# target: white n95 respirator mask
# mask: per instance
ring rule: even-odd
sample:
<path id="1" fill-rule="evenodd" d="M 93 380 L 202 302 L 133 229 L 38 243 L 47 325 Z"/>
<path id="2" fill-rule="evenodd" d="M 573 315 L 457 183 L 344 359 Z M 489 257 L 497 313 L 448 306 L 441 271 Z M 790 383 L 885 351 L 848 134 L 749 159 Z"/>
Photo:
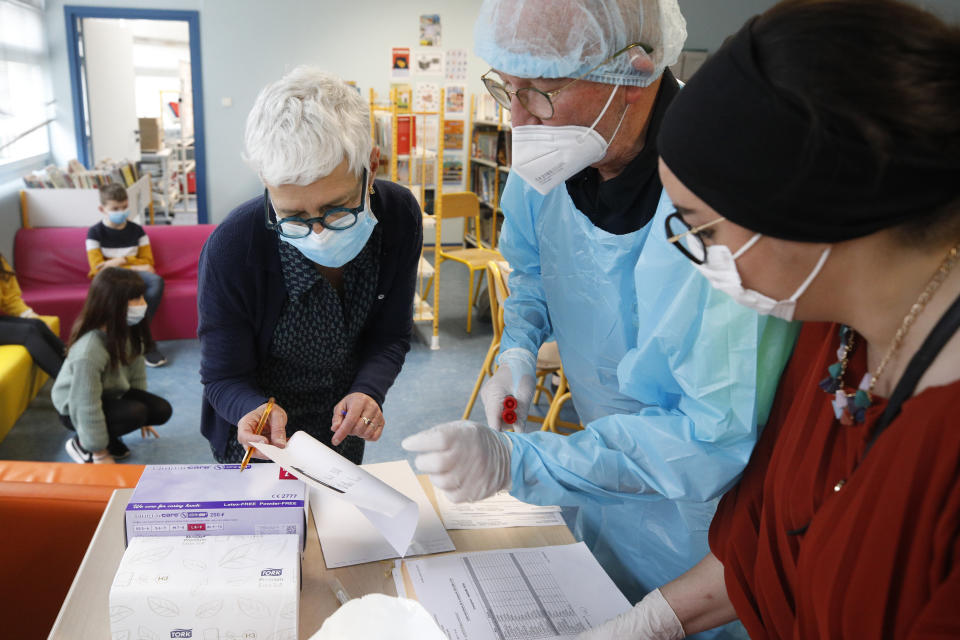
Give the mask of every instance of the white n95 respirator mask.
<path id="1" fill-rule="evenodd" d="M 600 161 L 605 157 L 609 144 L 594 128 L 606 112 L 619 86 L 617 84 L 600 113 L 590 127 L 574 125 L 555 126 L 539 125 L 523 125 L 512 128 L 512 161 L 511 172 L 516 173 L 541 194 L 546 195 L 554 188 L 585 168 Z M 610 141 L 614 139 L 620 128 L 626 113 L 625 109 Z"/>
<path id="2" fill-rule="evenodd" d="M 827 247 L 822 253 L 817 263 L 807 278 L 787 300 L 777 301 L 757 291 L 744 288 L 735 261 L 759 241 L 763 234 L 756 234 L 734 254 L 724 245 L 711 245 L 706 248 L 706 259 L 704 263 L 695 266 L 707 279 L 713 287 L 731 296 L 738 304 L 754 310 L 763 315 L 768 315 L 788 321 L 793 319 L 797 301 L 821 271 L 831 251 L 831 247 Z"/>

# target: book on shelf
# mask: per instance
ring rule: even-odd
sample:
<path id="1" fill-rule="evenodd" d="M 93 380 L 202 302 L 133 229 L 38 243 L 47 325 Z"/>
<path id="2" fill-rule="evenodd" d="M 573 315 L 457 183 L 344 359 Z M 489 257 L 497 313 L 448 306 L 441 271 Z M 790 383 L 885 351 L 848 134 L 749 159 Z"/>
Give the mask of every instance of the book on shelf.
<path id="1" fill-rule="evenodd" d="M 471 145 L 471 156 L 477 158 L 491 162 L 497 162 L 497 152 L 499 136 L 499 132 L 495 131 L 490 131 L 474 130 Z"/>
<path id="2" fill-rule="evenodd" d="M 500 116 L 500 108 L 493 97 L 486 92 L 477 96 L 476 114 L 475 118 L 477 121 L 494 122 L 499 122 Z"/>
<path id="3" fill-rule="evenodd" d="M 416 147 L 416 118 L 411 115 L 397 116 L 397 151 L 398 155 L 410 154 L 411 147 Z"/>
<path id="4" fill-rule="evenodd" d="M 473 191 L 484 204 L 492 205 L 494 198 L 494 189 L 496 172 L 494 168 L 482 165 L 472 164 L 470 190 Z"/>
<path id="5" fill-rule="evenodd" d="M 140 178 L 140 174 L 135 164 L 125 160 L 120 162 L 106 161 L 101 162 L 92 170 L 88 170 L 76 160 L 71 160 L 68 164 L 66 171 L 52 164 L 45 167 L 41 170 L 33 171 L 23 176 L 24 185 L 29 188 L 97 188 L 110 183 L 118 183 L 127 187 L 133 184 Z"/>

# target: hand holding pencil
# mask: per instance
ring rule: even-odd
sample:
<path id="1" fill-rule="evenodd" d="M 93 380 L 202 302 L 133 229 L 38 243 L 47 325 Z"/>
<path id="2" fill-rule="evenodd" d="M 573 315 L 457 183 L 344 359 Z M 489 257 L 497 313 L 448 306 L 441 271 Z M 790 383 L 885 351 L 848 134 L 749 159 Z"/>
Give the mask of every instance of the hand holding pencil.
<path id="1" fill-rule="evenodd" d="M 281 448 L 286 445 L 286 431 L 287 415 L 283 408 L 276 404 L 274 399 L 270 397 L 270 400 L 243 416 L 238 423 L 237 440 L 243 445 L 249 448 L 244 460 L 245 464 L 251 456 L 261 459 L 267 458 L 253 447 L 253 443 L 268 443 Z"/>

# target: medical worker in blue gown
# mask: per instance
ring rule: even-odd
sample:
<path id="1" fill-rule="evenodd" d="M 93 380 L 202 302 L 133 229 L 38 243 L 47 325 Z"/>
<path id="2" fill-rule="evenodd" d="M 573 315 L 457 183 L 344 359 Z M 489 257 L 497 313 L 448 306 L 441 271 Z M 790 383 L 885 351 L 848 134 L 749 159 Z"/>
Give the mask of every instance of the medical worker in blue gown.
<path id="1" fill-rule="evenodd" d="M 505 217 L 499 248 L 512 267 L 498 370 L 481 391 L 489 427 L 465 421 L 443 424 L 405 439 L 403 447 L 419 453 L 415 464 L 456 501 L 478 500 L 506 487 L 523 502 L 579 507 L 573 528 L 632 602 L 696 564 L 707 551 L 707 530 L 719 496 L 738 478 L 750 455 L 796 333 L 789 323 L 756 315 L 713 288 L 665 238 L 665 220 L 674 210 L 658 179 L 655 140 L 663 114 L 680 87 L 667 66 L 676 60 L 687 34 L 676 0 L 485 0 L 475 27 L 475 51 L 493 67 L 483 78 L 490 93 L 512 114 L 512 167 L 501 203 Z M 573 435 L 505 432 L 498 414 L 507 393 L 517 397 L 522 425 L 532 399 L 537 349 L 552 334 L 556 339 L 577 412 L 586 429 Z"/>

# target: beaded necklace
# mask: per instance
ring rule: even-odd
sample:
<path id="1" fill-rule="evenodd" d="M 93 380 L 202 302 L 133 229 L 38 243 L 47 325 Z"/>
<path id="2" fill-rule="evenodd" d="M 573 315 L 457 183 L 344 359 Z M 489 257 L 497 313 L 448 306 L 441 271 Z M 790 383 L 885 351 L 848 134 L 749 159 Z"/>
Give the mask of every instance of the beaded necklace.
<path id="1" fill-rule="evenodd" d="M 838 361 L 828 367 L 828 376 L 819 383 L 820 388 L 827 393 L 835 395 L 832 402 L 836 418 L 845 426 L 864 422 L 866 409 L 873 404 L 873 391 L 878 380 L 889 362 L 899 349 L 905 337 L 919 315 L 955 265 L 960 255 L 960 243 L 951 248 L 905 317 L 894 337 L 889 348 L 873 374 L 867 372 L 862 378 L 856 391 L 849 392 L 844 389 L 844 378 L 848 364 L 849 356 L 853 349 L 856 337 L 855 331 L 846 325 L 842 326 L 840 332 L 841 345 L 837 351 Z"/>

